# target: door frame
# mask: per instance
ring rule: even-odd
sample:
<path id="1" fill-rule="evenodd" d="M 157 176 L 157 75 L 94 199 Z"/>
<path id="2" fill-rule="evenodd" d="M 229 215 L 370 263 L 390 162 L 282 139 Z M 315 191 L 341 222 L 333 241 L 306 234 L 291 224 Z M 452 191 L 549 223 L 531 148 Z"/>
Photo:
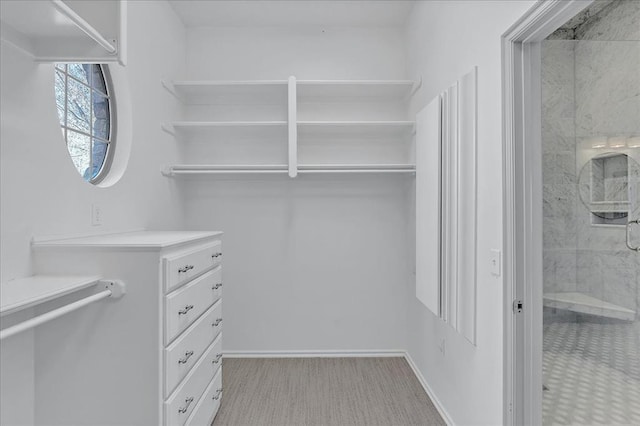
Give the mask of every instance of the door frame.
<path id="1" fill-rule="evenodd" d="M 540 0 L 502 35 L 503 188 L 504 355 L 504 406 L 503 425 L 542 425 L 542 192 L 541 101 L 540 64 L 542 40 L 594 1 L 592 0 Z M 518 313 L 514 307 L 514 301 L 521 301 L 523 309 Z"/>

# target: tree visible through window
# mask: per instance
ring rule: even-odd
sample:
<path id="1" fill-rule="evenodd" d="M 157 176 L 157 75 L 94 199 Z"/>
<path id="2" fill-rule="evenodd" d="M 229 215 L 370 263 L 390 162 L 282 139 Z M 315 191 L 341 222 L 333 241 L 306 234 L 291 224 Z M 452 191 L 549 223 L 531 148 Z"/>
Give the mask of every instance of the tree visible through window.
<path id="1" fill-rule="evenodd" d="M 70 64 L 55 64 L 55 94 L 57 110 L 62 132 L 67 145 L 68 152 L 77 170 L 84 179 L 92 183 L 98 183 L 108 171 L 113 150 L 110 90 L 101 65 L 95 64 L 90 64 L 68 63 Z"/>

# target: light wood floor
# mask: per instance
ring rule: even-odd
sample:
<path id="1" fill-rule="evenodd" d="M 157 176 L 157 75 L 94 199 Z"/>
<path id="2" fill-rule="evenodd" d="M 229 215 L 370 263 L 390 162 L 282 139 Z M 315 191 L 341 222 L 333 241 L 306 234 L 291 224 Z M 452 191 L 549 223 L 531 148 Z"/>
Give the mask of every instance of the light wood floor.
<path id="1" fill-rule="evenodd" d="M 329 425 L 333 426 L 360 425 L 364 426 L 383 425 L 441 425 L 445 424 L 404 358 L 292 358 L 288 359 L 224 359 L 223 364 L 223 395 L 221 407 L 214 421 L 213 426 L 294 426 Z"/>

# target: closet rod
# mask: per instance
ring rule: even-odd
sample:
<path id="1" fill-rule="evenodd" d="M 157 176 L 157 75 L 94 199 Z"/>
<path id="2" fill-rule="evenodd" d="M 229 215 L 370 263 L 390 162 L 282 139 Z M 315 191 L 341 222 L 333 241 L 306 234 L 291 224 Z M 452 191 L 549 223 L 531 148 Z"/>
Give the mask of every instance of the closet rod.
<path id="1" fill-rule="evenodd" d="M 95 302 L 107 298 L 120 298 L 125 292 L 125 286 L 123 282 L 119 281 L 104 281 L 105 286 L 105 290 L 56 309 L 7 328 L 0 331 L 0 340 L 7 338 L 40 325 Z"/>
<path id="2" fill-rule="evenodd" d="M 376 169 L 370 169 L 299 169 L 298 173 L 306 174 L 321 173 L 328 173 L 355 174 L 362 173 L 360 174 L 373 173 L 403 173 L 407 174 L 416 173 L 415 169 L 382 169 L 384 168 Z"/>
<path id="3" fill-rule="evenodd" d="M 66 4 L 61 0 L 51 0 L 51 1 L 57 10 L 68 18 L 81 30 L 102 47 L 107 53 L 112 54 L 118 53 L 115 45 L 108 40 L 84 19 Z"/>

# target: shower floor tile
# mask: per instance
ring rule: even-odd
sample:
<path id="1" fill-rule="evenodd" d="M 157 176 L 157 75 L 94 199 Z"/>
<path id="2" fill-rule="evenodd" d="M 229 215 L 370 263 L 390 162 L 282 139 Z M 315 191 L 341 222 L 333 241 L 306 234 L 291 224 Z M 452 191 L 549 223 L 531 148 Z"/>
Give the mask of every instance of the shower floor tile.
<path id="1" fill-rule="evenodd" d="M 543 392 L 543 425 L 586 425 L 595 424 L 618 425 L 640 425 L 640 323 L 608 322 L 602 323 L 595 317 L 592 322 L 585 321 L 569 322 L 545 322 L 543 348 L 543 382 L 546 388 Z"/>

